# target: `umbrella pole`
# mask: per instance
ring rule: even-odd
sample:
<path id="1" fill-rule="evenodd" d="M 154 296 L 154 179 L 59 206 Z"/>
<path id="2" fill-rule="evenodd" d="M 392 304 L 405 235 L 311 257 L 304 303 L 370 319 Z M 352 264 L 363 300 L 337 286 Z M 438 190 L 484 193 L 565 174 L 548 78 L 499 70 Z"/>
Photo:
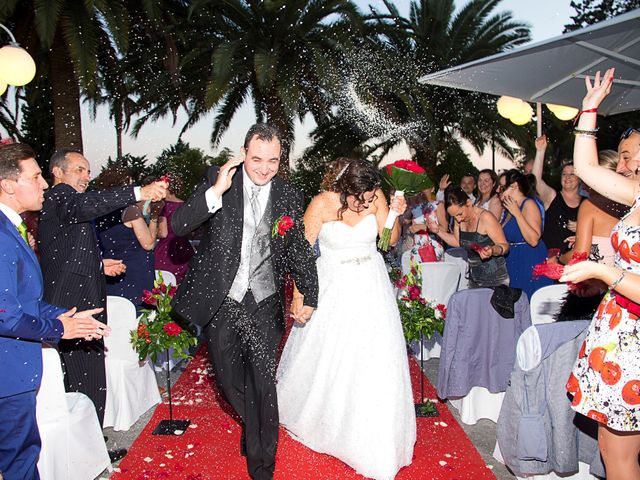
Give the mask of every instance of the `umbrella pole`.
<path id="1" fill-rule="evenodd" d="M 536 102 L 536 108 L 537 128 L 537 137 L 540 137 L 542 134 L 542 107 L 541 102 Z"/>

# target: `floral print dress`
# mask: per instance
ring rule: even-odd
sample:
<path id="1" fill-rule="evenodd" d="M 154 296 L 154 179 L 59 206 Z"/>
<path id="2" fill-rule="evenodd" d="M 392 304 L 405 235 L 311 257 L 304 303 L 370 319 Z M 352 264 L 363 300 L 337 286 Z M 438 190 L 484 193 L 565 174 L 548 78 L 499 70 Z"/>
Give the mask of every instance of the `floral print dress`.
<path id="1" fill-rule="evenodd" d="M 581 348 L 575 365 L 566 386 L 568 392 L 574 395 L 572 405 L 574 410 L 615 430 L 622 431 L 640 431 L 640 321 L 637 316 L 618 304 L 615 293 L 610 290 L 603 299 L 590 325 L 588 334 Z M 631 212 L 640 207 L 640 195 L 631 210 L 612 230 L 611 241 L 615 254 L 615 265 L 630 272 L 640 274 L 640 226 L 626 225 L 625 220 Z"/>

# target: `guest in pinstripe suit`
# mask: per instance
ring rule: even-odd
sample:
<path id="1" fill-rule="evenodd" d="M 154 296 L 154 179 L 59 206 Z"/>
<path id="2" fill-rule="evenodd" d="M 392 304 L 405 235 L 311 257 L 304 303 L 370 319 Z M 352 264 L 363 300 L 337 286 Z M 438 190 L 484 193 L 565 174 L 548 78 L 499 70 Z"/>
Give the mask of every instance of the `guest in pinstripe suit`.
<path id="1" fill-rule="evenodd" d="M 89 182 L 90 174 L 89 161 L 77 150 L 65 149 L 55 152 L 50 161 L 50 168 L 54 185 L 46 194 L 38 231 L 38 243 L 45 286 L 45 300 L 62 307 L 76 306 L 81 310 L 101 307 L 106 309 L 106 287 L 105 274 L 117 274 L 123 272 L 123 264 L 112 259 L 108 262 L 102 260 L 92 220 L 140 200 L 161 200 L 166 194 L 166 183 L 156 182 L 143 187 L 127 186 L 89 192 L 85 192 Z M 85 393 L 94 402 L 101 424 L 103 420 L 106 397 L 106 379 L 102 340 L 71 340 L 59 342 L 67 390 Z M 98 319 L 106 324 L 106 311 Z"/>

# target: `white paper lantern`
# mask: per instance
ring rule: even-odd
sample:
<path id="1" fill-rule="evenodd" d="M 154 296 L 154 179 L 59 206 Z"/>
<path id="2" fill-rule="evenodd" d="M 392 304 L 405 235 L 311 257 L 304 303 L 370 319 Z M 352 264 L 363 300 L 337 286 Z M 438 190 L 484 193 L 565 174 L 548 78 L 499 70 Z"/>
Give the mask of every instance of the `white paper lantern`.
<path id="1" fill-rule="evenodd" d="M 497 109 L 499 114 L 505 118 L 510 118 L 518 112 L 519 112 L 521 107 L 524 102 L 517 98 L 506 96 L 501 96 L 497 102 Z"/>
<path id="2" fill-rule="evenodd" d="M 523 101 L 518 111 L 514 115 L 510 117 L 511 122 L 517 125 L 524 125 L 531 121 L 533 114 L 533 110 L 529 104 Z"/>
<path id="3" fill-rule="evenodd" d="M 16 44 L 11 44 L 0 48 L 0 82 L 16 86 L 22 86 L 28 83 L 34 78 L 36 70 L 36 66 L 33 59 L 26 50 Z"/>
<path id="4" fill-rule="evenodd" d="M 564 121 L 570 120 L 574 118 L 578 114 L 579 110 L 577 108 L 561 105 L 547 104 L 547 108 L 552 111 L 557 118 Z"/>

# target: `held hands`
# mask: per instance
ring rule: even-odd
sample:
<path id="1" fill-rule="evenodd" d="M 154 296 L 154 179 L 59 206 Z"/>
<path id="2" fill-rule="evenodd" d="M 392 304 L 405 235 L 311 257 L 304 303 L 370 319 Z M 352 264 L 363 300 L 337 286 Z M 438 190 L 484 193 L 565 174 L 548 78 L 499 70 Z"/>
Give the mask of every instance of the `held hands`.
<path id="1" fill-rule="evenodd" d="M 121 274 L 126 271 L 126 266 L 122 260 L 112 259 L 103 259 L 103 264 L 104 274 L 107 276 L 116 276 Z"/>
<path id="2" fill-rule="evenodd" d="M 221 198 L 223 194 L 231 187 L 233 177 L 239 165 L 243 163 L 245 159 L 245 155 L 244 154 L 239 157 L 233 158 L 220 167 L 215 184 L 211 187 L 218 198 Z"/>
<path id="3" fill-rule="evenodd" d="M 399 215 L 403 215 L 406 210 L 407 206 L 406 200 L 404 196 L 400 196 L 392 195 L 390 203 L 390 209 L 395 211 Z"/>
<path id="4" fill-rule="evenodd" d="M 585 82 L 587 90 L 587 93 L 583 99 L 582 104 L 582 110 L 586 110 L 598 107 L 607 95 L 610 93 L 614 75 L 615 68 L 611 68 L 607 70 L 602 78 L 601 77 L 600 71 L 597 71 L 592 85 L 589 75 L 585 77 Z"/>
<path id="5" fill-rule="evenodd" d="M 305 306 L 304 303 L 304 297 L 301 295 L 294 295 L 291 305 L 290 309 L 291 313 L 291 317 L 299 324 L 303 325 L 310 319 L 314 309 L 313 307 Z"/>
<path id="6" fill-rule="evenodd" d="M 62 336 L 63 339 L 69 339 L 82 338 L 86 340 L 100 339 L 104 336 L 108 336 L 111 330 L 107 325 L 94 319 L 92 315 L 98 314 L 103 311 L 103 308 L 99 308 L 77 312 L 77 308 L 75 307 L 57 317 L 63 323 L 64 332 Z"/>
<path id="7" fill-rule="evenodd" d="M 140 200 L 150 200 L 156 202 L 162 200 L 166 197 L 168 185 L 165 181 L 156 181 L 144 186 L 140 190 Z"/>
<path id="8" fill-rule="evenodd" d="M 544 134 L 539 137 L 536 138 L 535 142 L 535 146 L 537 151 L 545 151 L 547 147 L 547 138 Z"/>

